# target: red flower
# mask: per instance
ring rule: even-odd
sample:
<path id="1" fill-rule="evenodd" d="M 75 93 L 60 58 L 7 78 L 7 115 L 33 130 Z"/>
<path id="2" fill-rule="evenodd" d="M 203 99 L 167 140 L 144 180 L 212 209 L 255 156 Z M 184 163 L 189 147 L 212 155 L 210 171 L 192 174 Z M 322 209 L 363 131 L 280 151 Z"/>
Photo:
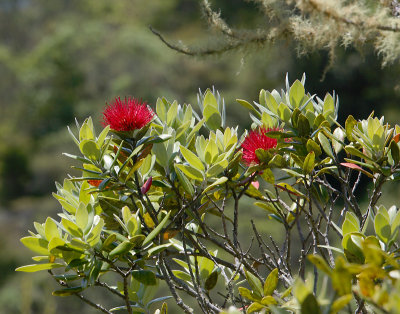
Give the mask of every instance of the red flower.
<path id="1" fill-rule="evenodd" d="M 241 146 L 243 149 L 243 154 L 242 158 L 247 165 L 255 164 L 259 164 L 261 162 L 256 155 L 256 150 L 258 149 L 269 150 L 275 148 L 277 145 L 277 138 L 271 138 L 266 135 L 268 132 L 275 131 L 282 131 L 278 128 L 265 128 L 263 127 L 256 130 L 250 132 L 245 139 Z"/>
<path id="2" fill-rule="evenodd" d="M 105 126 L 109 125 L 112 130 L 119 131 L 132 131 L 143 128 L 145 126 L 152 120 L 154 116 L 154 112 L 144 103 L 134 98 L 126 98 L 122 101 L 118 96 L 111 105 L 107 105 L 103 113 L 103 125 Z"/>

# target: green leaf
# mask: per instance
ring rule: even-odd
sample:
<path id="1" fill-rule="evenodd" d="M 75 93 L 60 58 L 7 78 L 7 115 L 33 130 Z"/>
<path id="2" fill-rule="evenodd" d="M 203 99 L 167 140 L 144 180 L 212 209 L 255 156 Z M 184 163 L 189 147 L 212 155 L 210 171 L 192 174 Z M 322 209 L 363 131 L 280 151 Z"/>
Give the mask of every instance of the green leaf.
<path id="1" fill-rule="evenodd" d="M 90 232 L 88 237 L 87 238 L 87 242 L 90 246 L 94 246 L 99 242 L 101 233 L 105 224 L 103 219 L 101 217 L 99 221 L 95 226 L 94 226 Z"/>
<path id="2" fill-rule="evenodd" d="M 252 303 L 247 309 L 246 312 L 247 314 L 257 312 L 265 308 L 265 306 L 257 302 Z"/>
<path id="3" fill-rule="evenodd" d="M 204 179 L 204 175 L 202 172 L 191 166 L 187 165 L 176 164 L 175 167 L 182 171 L 186 176 L 192 179 L 202 182 Z"/>
<path id="4" fill-rule="evenodd" d="M 181 144 L 180 149 L 180 150 L 183 156 L 188 163 L 195 168 L 201 171 L 204 171 L 205 169 L 203 164 L 201 160 L 192 152 L 183 146 Z"/>
<path id="5" fill-rule="evenodd" d="M 396 166 L 397 165 L 398 165 L 400 161 L 400 150 L 397 144 L 393 139 L 390 144 L 390 149 L 391 155 Z"/>
<path id="6" fill-rule="evenodd" d="M 16 271 L 25 272 L 35 272 L 43 270 L 47 270 L 56 268 L 65 267 L 65 265 L 57 263 L 44 263 L 42 264 L 35 264 L 22 266 L 17 268 Z"/>
<path id="7" fill-rule="evenodd" d="M 218 279 L 218 271 L 213 271 L 209 276 L 205 282 L 204 286 L 207 291 L 211 290 L 216 286 Z"/>
<path id="8" fill-rule="evenodd" d="M 260 301 L 261 297 L 259 296 L 257 296 L 248 289 L 244 287 L 239 287 L 238 290 L 240 295 L 245 298 L 252 301 Z"/>
<path id="9" fill-rule="evenodd" d="M 98 137 L 96 141 L 96 143 L 100 149 L 104 143 L 105 140 L 107 135 L 108 135 L 109 129 L 110 131 L 110 127 L 108 124 L 102 131 Z"/>
<path id="10" fill-rule="evenodd" d="M 84 230 L 88 223 L 89 219 L 89 214 L 87 209 L 84 203 L 80 203 L 75 215 L 76 219 L 76 223 L 79 228 L 83 230 Z"/>
<path id="11" fill-rule="evenodd" d="M 48 245 L 48 250 L 50 253 L 54 253 L 53 249 L 58 249 L 60 247 L 66 247 L 66 242 L 62 239 L 58 237 L 55 237 L 51 239 Z"/>
<path id="12" fill-rule="evenodd" d="M 157 283 L 155 274 L 151 271 L 147 270 L 133 270 L 131 274 L 134 279 L 145 285 L 156 285 Z"/>
<path id="13" fill-rule="evenodd" d="M 289 93 L 290 104 L 291 104 L 293 108 L 299 107 L 302 103 L 302 100 L 305 95 L 305 90 L 303 84 L 298 80 L 296 80 L 291 87 Z"/>
<path id="14" fill-rule="evenodd" d="M 174 120 L 175 120 L 177 115 L 178 105 L 177 101 L 174 101 L 168 110 L 167 115 L 167 121 L 166 121 L 168 125 L 171 125 Z"/>
<path id="15" fill-rule="evenodd" d="M 341 296 L 334 301 L 332 305 L 330 313 L 337 313 L 345 307 L 353 298 L 353 294 L 344 294 L 346 295 Z"/>
<path id="16" fill-rule="evenodd" d="M 217 144 L 212 140 L 209 140 L 205 148 L 204 157 L 205 155 L 205 162 L 210 165 L 217 159 L 219 153 Z"/>
<path id="17" fill-rule="evenodd" d="M 94 125 L 92 123 L 92 121 L 90 117 L 86 119 L 82 125 L 79 132 L 79 139 L 80 141 L 87 140 L 94 140 L 95 138 L 93 132 L 93 131 L 90 125 Z"/>
<path id="18" fill-rule="evenodd" d="M 61 223 L 68 233 L 70 233 L 72 236 L 79 237 L 79 238 L 83 236 L 83 232 L 81 228 L 80 228 L 73 222 L 64 218 L 62 218 Z"/>
<path id="19" fill-rule="evenodd" d="M 313 263 L 316 267 L 324 272 L 328 275 L 330 276 L 332 272 L 332 270 L 327 263 L 321 256 L 317 255 L 308 255 L 307 257 L 311 263 Z"/>
<path id="20" fill-rule="evenodd" d="M 313 151 L 315 154 L 315 156 L 320 156 L 322 153 L 320 145 L 319 145 L 314 141 L 311 139 L 309 139 L 306 144 L 307 151 L 309 152 Z"/>
<path id="21" fill-rule="evenodd" d="M 150 256 L 155 255 L 166 249 L 172 245 L 172 243 L 167 243 L 165 244 L 160 245 L 150 248 L 152 249 L 147 250 L 147 255 Z"/>
<path id="22" fill-rule="evenodd" d="M 310 174 L 314 168 L 315 164 L 315 154 L 312 150 L 311 152 L 309 152 L 304 161 L 303 166 L 303 170 L 305 174 Z"/>
<path id="23" fill-rule="evenodd" d="M 327 94 L 325 97 L 323 107 L 323 115 L 331 124 L 332 122 L 333 124 L 335 111 L 334 100 L 330 94 Z"/>
<path id="24" fill-rule="evenodd" d="M 58 238 L 60 237 L 60 233 L 58 229 L 58 227 L 56 223 L 52 218 L 48 217 L 46 220 L 45 225 L 45 235 L 47 240 L 49 241 L 53 238 Z"/>
<path id="25" fill-rule="evenodd" d="M 254 275 L 249 272 L 246 270 L 245 269 L 245 274 L 247 281 L 251 287 L 252 287 L 253 291 L 256 295 L 261 297 L 263 294 L 263 289 L 261 281 Z"/>
<path id="26" fill-rule="evenodd" d="M 345 147 L 345 151 L 349 154 L 350 154 L 354 156 L 360 157 L 360 158 L 368 160 L 373 161 L 370 157 L 361 152 L 357 149 L 354 147 L 350 145 L 348 145 Z"/>
<path id="27" fill-rule="evenodd" d="M 276 299 L 275 301 L 275 298 L 270 295 L 268 295 L 264 297 L 261 300 L 261 304 L 266 305 L 264 306 L 275 305 L 278 303 Z"/>
<path id="28" fill-rule="evenodd" d="M 329 141 L 325 135 L 320 132 L 318 134 L 318 138 L 323 149 L 327 155 L 333 159 L 334 159 L 334 157 L 331 145 Z"/>
<path id="29" fill-rule="evenodd" d="M 111 258 L 117 255 L 122 255 L 128 252 L 132 249 L 134 245 L 129 241 L 124 241 L 121 243 L 109 253 L 109 258 Z"/>
<path id="30" fill-rule="evenodd" d="M 33 251 L 41 255 L 49 255 L 48 248 L 48 244 L 49 242 L 43 239 L 31 236 L 27 237 L 24 237 L 20 239 L 20 240 L 24 246 Z"/>
<path id="31" fill-rule="evenodd" d="M 267 168 L 268 169 L 263 170 L 263 173 L 261 175 L 262 178 L 267 182 L 271 184 L 274 184 L 275 182 L 275 178 L 273 172 L 272 173 L 271 169 Z"/>
<path id="32" fill-rule="evenodd" d="M 215 187 L 219 185 L 221 185 L 228 181 L 228 178 L 226 177 L 222 177 L 218 179 L 211 184 L 207 186 L 207 188 L 202 192 L 205 193 L 206 193 L 211 190 Z"/>
<path id="33" fill-rule="evenodd" d="M 247 109 L 254 112 L 255 113 L 259 115 L 259 113 L 252 104 L 251 105 L 248 101 L 240 99 L 236 99 L 237 102 Z"/>
<path id="34" fill-rule="evenodd" d="M 307 118 L 307 117 L 302 114 L 299 114 L 297 124 L 297 130 L 298 128 L 299 135 L 304 137 L 309 135 L 310 133 L 310 124 Z"/>
<path id="35" fill-rule="evenodd" d="M 228 160 L 224 159 L 219 162 L 215 164 L 208 169 L 206 173 L 207 177 L 213 177 L 218 175 L 223 171 L 225 170 L 229 163 Z"/>
<path id="36" fill-rule="evenodd" d="M 315 297 L 312 293 L 309 293 L 302 303 L 301 304 L 301 314 L 311 314 L 309 313 L 317 314 L 321 313 L 318 303 Z"/>
<path id="37" fill-rule="evenodd" d="M 385 216 L 383 213 L 380 212 L 379 211 L 375 217 L 374 222 L 375 231 L 378 237 L 386 244 L 387 244 L 391 237 L 391 228 L 389 220 Z"/>
<path id="38" fill-rule="evenodd" d="M 263 89 L 260 93 L 260 98 L 259 96 L 260 103 L 267 107 L 268 107 L 269 110 L 275 114 L 277 113 L 278 103 L 280 103 L 281 100 L 278 93 L 278 99 L 277 99 L 268 91 L 264 91 Z"/>
<path id="39" fill-rule="evenodd" d="M 162 99 L 160 98 L 158 98 L 156 104 L 156 112 L 158 117 L 163 121 L 167 120 L 166 119 L 166 107 Z"/>
<path id="40" fill-rule="evenodd" d="M 357 122 L 352 115 L 349 115 L 345 122 L 345 126 L 346 136 L 348 140 L 352 142 L 356 140 L 355 139 L 352 134 L 353 133 L 353 129 L 356 127 L 357 123 Z"/>
<path id="41" fill-rule="evenodd" d="M 360 225 L 359 224 L 358 218 L 352 213 L 350 212 L 346 212 L 345 220 L 343 223 L 342 227 L 342 231 L 343 235 L 345 235 L 354 232 L 359 232 Z"/>
<path id="42" fill-rule="evenodd" d="M 276 268 L 273 270 L 272 270 L 266 279 L 264 283 L 263 292 L 264 290 L 264 296 L 268 296 L 272 295 L 272 294 L 276 288 L 277 287 L 279 278 L 278 277 L 278 269 Z"/>
<path id="43" fill-rule="evenodd" d="M 191 276 L 187 273 L 180 270 L 174 270 L 172 271 L 174 275 L 178 278 L 183 280 L 188 283 L 190 283 L 192 279 L 191 280 Z"/>
<path id="44" fill-rule="evenodd" d="M 167 222 L 171 214 L 171 210 L 163 219 L 158 225 L 152 232 L 148 234 L 144 241 L 143 240 L 142 246 L 145 246 L 151 242 L 161 231 L 164 226 Z"/>
<path id="45" fill-rule="evenodd" d="M 84 140 L 80 142 L 79 146 L 81 151 L 83 155 L 91 160 L 98 160 L 100 156 L 100 152 L 99 148 L 94 140 Z"/>
<path id="46" fill-rule="evenodd" d="M 187 177 L 182 172 L 177 166 L 178 165 L 174 164 L 175 171 L 177 175 L 179 181 L 185 191 L 191 196 L 193 196 L 195 192 L 193 186 Z"/>
<path id="47" fill-rule="evenodd" d="M 208 105 L 206 106 L 205 106 L 203 111 L 203 115 L 205 119 L 206 125 L 212 130 L 216 130 L 221 126 L 222 120 L 221 116 L 218 110 L 212 106 Z"/>
<path id="48" fill-rule="evenodd" d="M 205 106 L 210 106 L 216 109 L 218 109 L 218 104 L 217 100 L 212 92 L 208 89 L 204 97 L 203 104 L 203 108 L 207 107 Z"/>
<path id="49" fill-rule="evenodd" d="M 291 115 L 291 111 L 287 105 L 281 102 L 277 109 L 277 112 L 279 117 L 282 121 L 286 122 L 290 121 Z"/>

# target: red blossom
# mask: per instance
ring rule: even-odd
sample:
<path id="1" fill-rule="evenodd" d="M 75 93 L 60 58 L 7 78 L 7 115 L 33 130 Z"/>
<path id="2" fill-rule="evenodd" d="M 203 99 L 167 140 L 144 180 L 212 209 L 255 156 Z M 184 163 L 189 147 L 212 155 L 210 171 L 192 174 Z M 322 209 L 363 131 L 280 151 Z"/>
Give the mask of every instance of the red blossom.
<path id="1" fill-rule="evenodd" d="M 146 103 L 142 103 L 141 101 L 134 98 L 126 98 L 122 100 L 118 97 L 112 103 L 107 105 L 107 106 L 103 112 L 103 125 L 105 126 L 109 125 L 112 130 L 119 131 L 132 131 L 143 128 L 145 126 L 152 120 L 154 116 L 154 112 L 148 107 Z"/>
<path id="2" fill-rule="evenodd" d="M 242 158 L 247 165 L 255 164 L 259 164 L 261 162 L 256 155 L 256 150 L 258 149 L 269 150 L 275 148 L 277 145 L 277 139 L 266 136 L 267 132 L 280 131 L 282 130 L 278 128 L 268 128 L 262 127 L 250 132 L 245 139 L 241 146 L 243 150 L 243 154 Z"/>

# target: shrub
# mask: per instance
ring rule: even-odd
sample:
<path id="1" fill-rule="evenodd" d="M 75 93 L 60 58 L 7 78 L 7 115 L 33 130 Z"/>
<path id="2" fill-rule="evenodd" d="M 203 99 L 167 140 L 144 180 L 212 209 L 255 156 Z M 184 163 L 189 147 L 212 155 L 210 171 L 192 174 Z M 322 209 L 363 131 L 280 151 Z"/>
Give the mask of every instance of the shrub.
<path id="1" fill-rule="evenodd" d="M 398 243 L 400 215 L 395 205 L 388 209 L 379 204 L 383 184 L 399 179 L 400 145 L 400 126 L 392 127 L 375 117 L 359 121 L 349 115 L 343 127 L 337 122 L 338 98 L 328 93 L 323 99 L 305 92 L 304 77 L 280 92 L 261 90 L 258 103 L 236 100 L 248 110 L 253 123 L 252 130 L 239 134 L 238 127 L 226 127 L 225 103 L 217 91 L 209 90 L 198 95 L 199 114 L 189 105 L 158 98 L 155 112 L 146 104 L 134 99 L 117 99 L 104 110 L 103 130 L 97 135 L 90 117 L 79 126 L 77 134 L 68 129 L 82 156 L 64 154 L 77 162 L 74 168 L 81 172 L 81 176 L 69 176 L 62 184 L 56 183 L 57 191 L 54 195 L 61 205 L 60 219 L 47 218 L 43 224 L 35 222 L 35 231 L 20 241 L 39 256 L 32 257 L 36 264 L 19 267 L 17 271 L 34 272 L 46 269 L 62 288 L 52 293 L 57 296 L 74 295 L 106 314 L 120 309 L 132 313 L 167 312 L 167 299 L 172 297 L 185 313 L 193 312 L 193 298 L 203 313 L 239 313 L 268 312 L 335 313 L 341 310 L 359 312 L 395 312 L 400 306 L 400 271 Z M 120 300 L 120 306 L 109 310 L 87 298 L 84 291 L 94 286 L 100 286 Z M 355 194 L 362 178 L 371 182 L 368 205 L 362 205 Z M 169 288 L 169 292 L 155 298 L 159 284 Z M 267 222 L 280 232 L 269 232 L 264 226 Z M 264 221 L 255 221 L 260 212 L 267 216 Z"/>

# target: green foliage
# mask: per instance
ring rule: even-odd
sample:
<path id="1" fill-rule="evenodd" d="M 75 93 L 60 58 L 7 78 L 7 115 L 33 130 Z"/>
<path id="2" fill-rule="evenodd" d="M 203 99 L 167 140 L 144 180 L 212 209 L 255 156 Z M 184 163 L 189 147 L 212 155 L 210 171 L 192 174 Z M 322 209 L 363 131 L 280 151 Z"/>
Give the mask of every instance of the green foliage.
<path id="1" fill-rule="evenodd" d="M 141 129 L 123 132 L 106 127 L 97 135 L 91 118 L 87 118 L 76 131 L 68 130 L 81 155 L 65 154 L 79 164 L 72 167 L 81 173 L 56 184 L 58 192 L 53 194 L 62 207 L 58 220 L 49 218 L 43 223 L 34 222 L 35 231 L 20 240 L 28 248 L 41 256 L 32 257 L 36 264 L 19 267 L 17 271 L 30 272 L 47 270 L 63 288 L 52 292 L 57 296 L 76 295 L 96 308 L 109 313 L 119 310 L 149 314 L 153 304 L 173 297 L 182 310 L 188 313 L 194 310 L 180 298 L 180 290 L 196 299 L 202 312 L 220 312 L 223 306 L 214 297 L 218 292 L 222 295 L 224 305 L 241 306 L 247 313 L 266 312 L 335 313 L 356 303 L 358 307 L 392 311 L 398 302 L 393 291 L 398 291 L 400 267 L 397 245 L 400 215 L 395 205 L 388 209 L 378 203 L 382 185 L 399 178 L 398 147 L 400 126 L 393 127 L 374 117 L 359 121 L 349 116 L 344 127 L 337 122 L 338 102 L 336 97 L 328 94 L 322 99 L 304 91 L 305 76 L 291 84 L 286 78 L 286 90 L 261 91 L 259 102 L 237 101 L 250 111 L 254 129 L 261 127 L 275 127 L 264 134 L 246 131 L 241 137 L 237 127 L 226 127 L 224 102 L 218 92 L 209 90 L 198 95 L 199 114 L 190 105 L 159 99 L 157 103 L 157 118 Z M 284 234 L 283 249 L 279 248 L 275 234 L 267 245 L 268 235 L 258 231 L 253 220 L 249 225 L 259 246 L 259 252 L 244 250 L 238 239 L 240 219 L 243 210 L 239 203 L 245 197 L 252 200 Z M 121 305 L 108 310 L 86 299 L 86 290 L 99 285 L 120 298 Z M 365 174 L 373 185 L 368 208 L 361 209 L 354 194 L 358 181 L 351 183 L 351 172 Z M 160 283 L 168 285 L 171 296 L 155 297 Z M 259 159 L 248 164 L 241 159 L 250 150 Z M 294 230 L 299 233 L 300 246 L 290 245 Z M 332 286 L 331 293 L 319 287 L 319 277 L 326 278 L 324 285 Z M 268 148 L 256 145 L 272 139 L 275 144 Z M 299 257 L 299 265 L 291 263 L 291 253 Z M 216 231 L 212 223 L 216 219 L 222 227 Z M 249 148 L 241 144 L 250 139 Z M 309 271 L 308 266 L 314 266 L 314 275 Z M 335 238 L 340 246 L 331 246 Z M 106 276 L 111 273 L 116 274 L 111 280 Z M 370 234 L 369 221 L 375 233 Z M 166 312 L 166 305 L 161 305 L 161 311 Z M 330 185 L 334 181 L 341 189 Z M 222 293 L 221 284 L 227 289 Z"/>

